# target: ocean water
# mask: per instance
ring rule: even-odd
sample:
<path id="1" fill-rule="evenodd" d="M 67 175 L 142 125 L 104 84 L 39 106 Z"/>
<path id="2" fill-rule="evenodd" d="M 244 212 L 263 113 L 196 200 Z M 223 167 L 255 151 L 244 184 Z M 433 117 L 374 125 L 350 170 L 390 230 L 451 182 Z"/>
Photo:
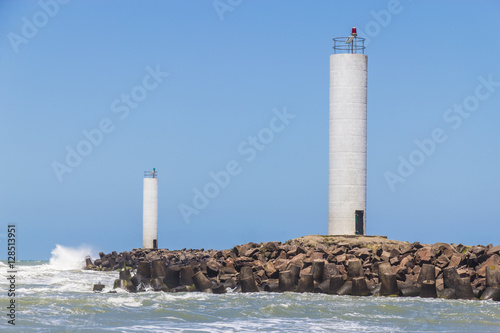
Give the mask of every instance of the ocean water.
<path id="1" fill-rule="evenodd" d="M 17 264 L 16 287 L 16 326 L 7 324 L 8 284 L 4 276 L 8 275 L 6 261 L 0 262 L 1 289 L 0 306 L 2 310 L 0 332 L 253 332 L 500 332 L 500 302 L 426 299 L 411 298 L 360 297 L 288 293 L 254 293 L 246 294 L 229 292 L 223 295 L 216 295 L 200 293 L 179 293 L 175 294 L 150 291 L 132 294 L 120 290 L 116 293 L 109 293 L 119 272 L 96 272 L 79 270 L 89 249 L 73 249 L 57 246 L 50 261 L 25 261 Z M 102 293 L 93 293 L 92 286 L 99 281 L 107 286 Z"/>

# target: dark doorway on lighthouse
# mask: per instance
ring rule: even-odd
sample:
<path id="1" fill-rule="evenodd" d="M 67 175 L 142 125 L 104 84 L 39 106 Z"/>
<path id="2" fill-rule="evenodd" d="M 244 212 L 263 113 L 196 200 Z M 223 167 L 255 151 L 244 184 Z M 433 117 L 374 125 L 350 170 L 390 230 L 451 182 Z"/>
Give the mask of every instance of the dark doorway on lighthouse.
<path id="1" fill-rule="evenodd" d="M 356 210 L 355 213 L 355 234 L 358 235 L 364 235 L 364 211 L 362 210 Z"/>

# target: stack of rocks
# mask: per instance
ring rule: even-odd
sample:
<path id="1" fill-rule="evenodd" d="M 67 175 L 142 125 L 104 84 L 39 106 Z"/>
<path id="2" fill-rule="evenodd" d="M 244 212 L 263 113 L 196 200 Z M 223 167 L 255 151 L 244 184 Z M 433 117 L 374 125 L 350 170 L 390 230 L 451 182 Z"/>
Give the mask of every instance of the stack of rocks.
<path id="1" fill-rule="evenodd" d="M 384 237 L 306 236 L 285 242 L 249 243 L 221 251 L 184 249 L 175 251 L 136 249 L 129 252 L 102 254 L 94 262 L 88 257 L 86 268 L 96 270 L 121 270 L 119 278 L 115 282 L 115 288 L 122 288 L 132 292 L 149 289 L 172 292 L 193 291 L 223 293 L 229 288 L 235 291 L 248 292 L 270 291 L 279 292 L 314 292 L 331 294 L 364 296 L 368 295 L 438 297 L 450 299 L 492 299 L 500 302 L 500 246 L 469 246 L 441 243 L 429 245 L 388 240 Z"/>

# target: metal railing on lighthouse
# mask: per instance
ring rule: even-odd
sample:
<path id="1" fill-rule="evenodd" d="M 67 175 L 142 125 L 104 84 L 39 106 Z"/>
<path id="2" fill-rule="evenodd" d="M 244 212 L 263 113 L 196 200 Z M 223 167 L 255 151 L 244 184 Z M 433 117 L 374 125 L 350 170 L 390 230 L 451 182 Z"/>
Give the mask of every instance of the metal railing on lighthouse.
<path id="1" fill-rule="evenodd" d="M 144 178 L 157 178 L 158 175 L 156 170 L 155 169 L 154 167 L 153 170 L 154 171 L 145 171 L 144 174 Z"/>
<path id="2" fill-rule="evenodd" d="M 334 44 L 333 48 L 334 50 L 334 54 L 341 53 L 357 53 L 364 54 L 365 46 L 364 47 L 365 38 L 359 37 L 357 35 L 356 28 L 353 26 L 351 36 L 347 37 L 339 37 L 333 38 Z"/>

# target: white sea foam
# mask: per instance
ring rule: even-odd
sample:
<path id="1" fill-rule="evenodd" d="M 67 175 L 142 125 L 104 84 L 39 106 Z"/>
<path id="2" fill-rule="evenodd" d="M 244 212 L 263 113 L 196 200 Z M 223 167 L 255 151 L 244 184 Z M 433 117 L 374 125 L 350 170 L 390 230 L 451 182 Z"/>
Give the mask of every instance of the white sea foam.
<path id="1" fill-rule="evenodd" d="M 197 292 L 195 293 L 177 293 L 179 294 L 171 293 L 164 293 L 160 294 L 162 299 L 169 301 L 184 300 L 196 300 L 201 301 L 210 299 L 209 298 L 209 294 L 201 293 Z"/>
<path id="2" fill-rule="evenodd" d="M 114 279 L 119 275 L 115 272 L 105 272 L 83 271 L 81 270 L 84 265 L 86 256 L 93 253 L 92 248 L 84 245 L 74 248 L 57 245 L 52 251 L 52 256 L 49 262 L 43 262 L 23 261 L 16 263 L 16 268 L 19 281 L 23 284 L 18 286 L 18 291 L 24 295 L 44 295 L 52 293 L 68 292 L 87 293 L 92 293 L 92 285 L 101 282 L 108 288 L 112 287 Z M 0 266 L 0 274 L 4 276 L 3 272 L 7 271 L 8 266 L 2 263 Z M 4 281 L 0 281 L 0 286 L 3 290 Z"/>
<path id="3" fill-rule="evenodd" d="M 133 298 L 124 296 L 122 297 L 115 297 L 107 299 L 108 303 L 114 306 L 119 306 L 138 307 L 142 306 L 142 302 Z"/>
<path id="4" fill-rule="evenodd" d="M 56 243 L 56 248 L 51 251 L 52 256 L 49 262 L 52 269 L 61 270 L 80 270 L 85 264 L 85 258 L 91 255 L 94 251 L 91 247 L 86 245 L 82 245 L 76 248 L 67 247 L 57 244 Z"/>
<path id="5" fill-rule="evenodd" d="M 55 271 L 50 278 L 44 277 L 46 284 L 41 285 L 19 286 L 24 321 L 23 328 L 27 328 L 27 321 L 35 329 L 22 331 L 39 331 L 39 318 L 43 317 L 49 330 L 55 332 L 66 332 L 70 329 L 87 331 L 142 332 L 205 332 L 209 333 L 242 332 L 362 332 L 449 332 L 462 331 L 497 332 L 500 309 L 495 302 L 440 300 L 430 302 L 426 299 L 414 298 L 399 299 L 379 297 L 323 296 L 309 294 L 255 293 L 251 295 L 240 293 L 217 295 L 201 293 L 186 293 L 172 294 L 160 292 L 128 293 L 121 289 L 115 294 L 101 293 L 93 295 L 89 281 L 98 278 L 110 289 L 118 272 Z M 77 290 L 84 285 L 89 294 L 83 294 Z M 36 289 L 38 293 L 30 294 L 28 288 Z M 52 278 L 58 283 L 48 283 Z M 69 285 L 73 290 L 67 290 Z"/>

